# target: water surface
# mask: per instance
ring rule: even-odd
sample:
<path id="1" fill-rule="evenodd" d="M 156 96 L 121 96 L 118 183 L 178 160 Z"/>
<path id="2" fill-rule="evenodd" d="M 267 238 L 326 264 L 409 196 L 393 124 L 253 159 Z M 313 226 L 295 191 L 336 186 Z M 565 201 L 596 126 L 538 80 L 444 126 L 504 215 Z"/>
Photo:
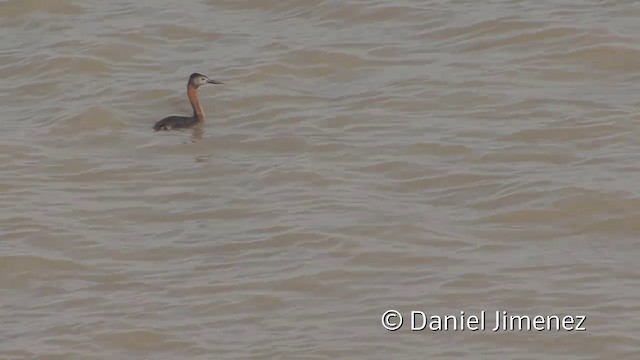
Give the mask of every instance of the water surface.
<path id="1" fill-rule="evenodd" d="M 636 359 L 640 357 L 638 238 L 640 231 L 640 88 L 640 6 L 631 1 L 549 1 L 515 0 L 495 2 L 394 0 L 360 1 L 315 0 L 55 1 L 0 0 L 0 308 L 0 359 Z M 379 319 L 387 309 L 440 315 L 502 311 L 525 315 L 586 315 L 586 332 L 477 332 L 385 331 Z M 151 125 L 166 115 L 189 114 L 184 83 L 191 72 L 201 72 L 226 83 L 200 90 L 207 121 L 201 132 L 153 133 Z"/>

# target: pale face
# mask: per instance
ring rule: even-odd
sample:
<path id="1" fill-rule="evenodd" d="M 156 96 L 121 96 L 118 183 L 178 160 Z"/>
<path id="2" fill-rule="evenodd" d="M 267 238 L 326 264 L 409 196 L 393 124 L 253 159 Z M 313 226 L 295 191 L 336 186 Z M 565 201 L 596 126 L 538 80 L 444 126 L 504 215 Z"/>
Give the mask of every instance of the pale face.
<path id="1" fill-rule="evenodd" d="M 205 76 L 199 76 L 193 79 L 193 84 L 197 87 L 201 86 L 208 83 L 209 81 L 209 79 Z"/>
<path id="2" fill-rule="evenodd" d="M 208 78 L 209 77 L 199 74 L 195 74 L 191 76 L 190 82 L 191 84 L 196 87 L 196 88 L 206 84 L 222 84 L 222 82 Z"/>

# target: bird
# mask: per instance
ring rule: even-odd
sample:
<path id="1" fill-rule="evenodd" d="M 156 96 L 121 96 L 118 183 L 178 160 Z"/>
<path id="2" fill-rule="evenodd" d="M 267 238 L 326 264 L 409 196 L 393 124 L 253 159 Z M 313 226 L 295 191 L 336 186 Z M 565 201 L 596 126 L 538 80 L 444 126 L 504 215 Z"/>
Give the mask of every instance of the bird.
<path id="1" fill-rule="evenodd" d="M 157 122 L 152 128 L 156 131 L 178 129 L 185 129 L 194 127 L 203 123 L 205 118 L 205 115 L 201 106 L 197 91 L 200 86 L 208 84 L 224 84 L 223 82 L 211 79 L 208 77 L 199 73 L 192 73 L 187 83 L 187 95 L 193 110 L 193 115 L 189 117 L 187 116 L 169 116 Z"/>

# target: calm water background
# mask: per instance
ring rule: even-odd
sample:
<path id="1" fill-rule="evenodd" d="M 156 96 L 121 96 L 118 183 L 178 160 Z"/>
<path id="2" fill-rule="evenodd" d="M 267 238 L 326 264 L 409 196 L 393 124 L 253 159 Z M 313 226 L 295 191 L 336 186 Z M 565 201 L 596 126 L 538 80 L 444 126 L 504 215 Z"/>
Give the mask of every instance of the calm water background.
<path id="1" fill-rule="evenodd" d="M 640 4 L 634 1 L 584 0 L 427 1 L 423 0 L 138 0 L 134 1 L 2 0 L 0 12 L 0 359 L 640 359 Z M 437 332 L 385 331 L 379 318 L 387 308 L 440 315 L 502 310 L 525 315 L 587 315 L 586 332 Z M 165 115 L 190 113 L 185 94 L 186 77 L 197 70 L 227 84 L 200 89 L 207 122 L 202 132 L 153 133 L 150 126 Z"/>

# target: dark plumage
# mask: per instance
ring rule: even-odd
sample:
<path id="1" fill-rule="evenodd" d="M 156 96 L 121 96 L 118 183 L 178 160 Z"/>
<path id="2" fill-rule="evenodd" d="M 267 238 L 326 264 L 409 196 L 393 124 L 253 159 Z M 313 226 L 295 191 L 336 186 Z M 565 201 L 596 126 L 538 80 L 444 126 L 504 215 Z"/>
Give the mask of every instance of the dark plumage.
<path id="1" fill-rule="evenodd" d="M 162 130 L 182 129 L 194 127 L 201 122 L 198 118 L 194 116 L 190 117 L 182 116 L 169 116 L 159 121 L 154 125 L 153 129 L 157 131 Z"/>

